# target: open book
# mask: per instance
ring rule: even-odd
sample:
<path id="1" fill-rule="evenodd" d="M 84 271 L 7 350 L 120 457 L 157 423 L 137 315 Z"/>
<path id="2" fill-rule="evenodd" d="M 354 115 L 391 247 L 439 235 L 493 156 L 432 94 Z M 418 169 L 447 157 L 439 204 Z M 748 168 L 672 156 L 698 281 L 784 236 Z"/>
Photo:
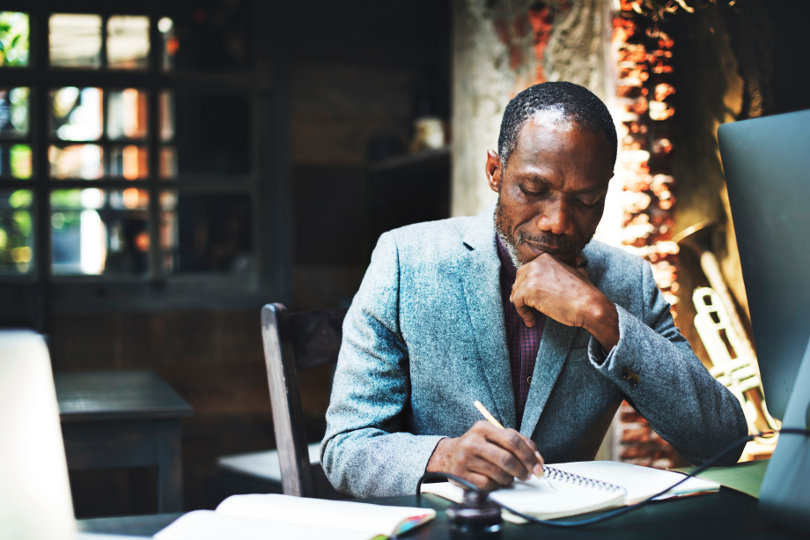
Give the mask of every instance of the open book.
<path id="1" fill-rule="evenodd" d="M 354 502 L 304 498 L 277 494 L 232 495 L 220 503 L 215 510 L 198 510 L 187 513 L 156 534 L 153 538 L 159 540 L 264 540 L 278 538 L 348 540 L 366 540 L 384 538 L 401 534 L 433 519 L 436 515 L 435 510 L 427 508 L 388 506 Z"/>
<path id="2" fill-rule="evenodd" d="M 543 519 L 553 519 L 633 504 L 660 492 L 684 478 L 684 474 L 623 463 L 610 461 L 589 461 L 556 464 L 544 467 L 546 481 L 533 478 L 527 481 L 516 481 L 512 487 L 493 491 L 489 496 L 492 500 L 524 513 Z M 698 478 L 691 478 L 657 499 L 719 490 L 721 484 Z M 422 493 L 432 493 L 457 502 L 461 501 L 464 491 L 455 484 L 444 482 L 432 484 L 423 484 Z M 504 519 L 518 523 L 525 522 L 521 518 L 504 511 Z"/>

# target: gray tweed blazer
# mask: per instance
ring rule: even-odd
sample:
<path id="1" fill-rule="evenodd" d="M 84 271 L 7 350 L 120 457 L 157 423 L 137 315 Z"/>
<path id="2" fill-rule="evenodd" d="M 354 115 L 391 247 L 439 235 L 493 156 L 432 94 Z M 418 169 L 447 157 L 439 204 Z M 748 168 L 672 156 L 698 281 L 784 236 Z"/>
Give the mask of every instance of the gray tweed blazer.
<path id="1" fill-rule="evenodd" d="M 628 399 L 662 438 L 670 442 L 687 460 L 698 464 L 746 434 L 747 426 L 738 400 L 709 374 L 676 327 L 646 261 L 593 240 L 585 249 L 589 279 L 617 305 L 621 340 L 606 356 L 598 343 L 582 328 L 568 327 L 548 318 L 543 333 L 523 417 L 516 419 L 503 314 L 492 210 L 480 215 L 412 225 L 382 234 L 373 253 L 371 263 L 343 323 L 343 341 L 336 370 L 321 453 L 323 469 L 336 489 L 361 497 L 412 494 L 439 439 L 461 435 L 481 418 L 472 401 L 479 399 L 504 426 L 515 428 L 535 441 L 546 462 L 592 460 L 622 399 Z M 743 445 L 723 462 L 736 462 Z"/>

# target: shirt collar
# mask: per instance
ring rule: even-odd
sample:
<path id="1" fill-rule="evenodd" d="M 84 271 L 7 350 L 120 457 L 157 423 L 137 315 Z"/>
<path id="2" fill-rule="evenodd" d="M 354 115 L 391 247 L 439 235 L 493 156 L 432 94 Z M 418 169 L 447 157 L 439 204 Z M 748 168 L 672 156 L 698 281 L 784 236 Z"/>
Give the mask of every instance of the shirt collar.
<path id="1" fill-rule="evenodd" d="M 501 264 L 502 272 L 510 285 L 515 282 L 517 269 L 508 251 L 504 245 L 502 240 L 498 234 L 496 234 L 497 250 Z"/>

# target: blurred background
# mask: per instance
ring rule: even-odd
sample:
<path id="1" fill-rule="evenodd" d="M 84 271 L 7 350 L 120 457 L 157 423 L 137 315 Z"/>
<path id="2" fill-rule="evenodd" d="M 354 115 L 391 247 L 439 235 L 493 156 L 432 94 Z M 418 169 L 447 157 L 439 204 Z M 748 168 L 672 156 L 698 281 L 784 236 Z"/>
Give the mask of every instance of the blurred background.
<path id="1" fill-rule="evenodd" d="M 620 154 L 599 238 L 647 257 L 683 331 L 706 366 L 718 366 L 717 340 L 728 346 L 732 358 L 751 353 L 747 309 L 716 141 L 716 127 L 724 122 L 809 108 L 806 29 L 810 26 L 809 3 L 795 0 L 460 0 L 263 2 L 259 0 L 7 2 L 0 10 L 0 327 L 30 327 L 46 335 L 56 372 L 151 370 L 164 379 L 194 408 L 181 422 L 185 508 L 214 506 L 230 489 L 216 465 L 217 456 L 274 448 L 258 311 L 266 302 L 284 302 L 293 310 L 348 305 L 359 283 L 378 235 L 385 230 L 412 222 L 477 213 L 495 201 L 483 174 L 486 148 L 495 148 L 502 109 L 513 95 L 537 81 L 567 80 L 586 85 L 610 105 L 620 137 Z M 71 473 L 78 517 L 154 512 L 154 470 L 130 472 L 102 469 Z M 662 467 L 684 462 L 625 405 L 604 445 L 602 456 Z M 735 324 L 712 339 L 695 327 L 694 289 L 703 285 L 719 290 Z M 302 381 L 312 441 L 321 436 L 330 374 L 315 373 Z M 750 424 L 764 426 L 769 420 L 754 387 L 739 391 L 751 404 Z M 769 448 L 750 448 L 745 459 L 767 457 Z"/>

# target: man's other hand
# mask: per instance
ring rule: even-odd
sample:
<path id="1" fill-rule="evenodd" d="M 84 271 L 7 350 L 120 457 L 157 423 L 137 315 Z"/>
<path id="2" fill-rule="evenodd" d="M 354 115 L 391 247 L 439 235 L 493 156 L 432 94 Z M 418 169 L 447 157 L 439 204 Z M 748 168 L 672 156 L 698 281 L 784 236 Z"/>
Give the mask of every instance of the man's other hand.
<path id="1" fill-rule="evenodd" d="M 542 474 L 543 460 L 533 441 L 513 429 L 500 429 L 483 420 L 475 423 L 466 433 L 459 437 L 441 439 L 427 465 L 426 472 L 443 472 L 452 474 L 467 480 L 480 489 L 488 491 L 511 485 L 515 478 L 526 480 L 533 474 Z"/>
<path id="2" fill-rule="evenodd" d="M 614 305 L 604 294 L 591 283 L 585 268 L 578 265 L 572 266 L 559 261 L 549 254 L 543 254 L 518 268 L 510 299 L 526 326 L 532 327 L 536 324 L 537 311 L 565 325 L 584 328 L 596 338 L 606 351 L 610 351 L 619 340 L 618 316 Z"/>

